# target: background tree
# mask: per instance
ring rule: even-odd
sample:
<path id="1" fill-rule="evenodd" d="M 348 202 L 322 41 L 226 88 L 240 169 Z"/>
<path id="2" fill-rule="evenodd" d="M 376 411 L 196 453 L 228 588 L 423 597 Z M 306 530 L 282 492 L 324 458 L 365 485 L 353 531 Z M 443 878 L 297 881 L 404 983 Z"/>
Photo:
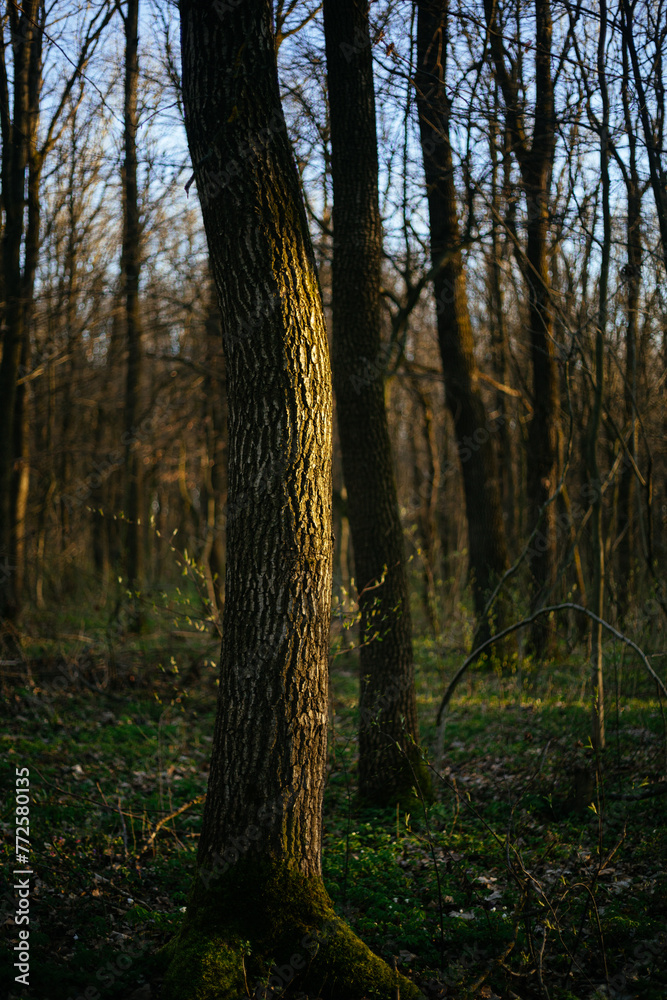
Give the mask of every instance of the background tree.
<path id="1" fill-rule="evenodd" d="M 594 397 L 587 436 L 587 467 L 589 482 L 594 495 L 592 511 L 593 599 L 593 611 L 601 619 L 604 614 L 605 590 L 605 558 L 602 510 L 601 486 L 597 454 L 599 433 L 604 395 L 604 348 L 607 332 L 609 271 L 611 247 L 611 218 L 609 162 L 610 156 L 609 130 L 610 126 L 609 96 L 606 73 L 607 47 L 607 11 L 606 0 L 601 0 L 597 60 L 598 80 L 603 114 L 598 124 L 600 143 L 600 169 L 603 224 L 603 236 L 599 286 L 599 308 L 595 339 Z M 605 747 L 605 727 L 602 628 L 599 622 L 592 622 L 592 647 L 593 731 L 592 736 L 593 744 L 599 751 Z"/>
<path id="2" fill-rule="evenodd" d="M 524 97 L 526 82 L 522 77 L 521 39 L 517 38 L 514 58 L 510 57 L 504 41 L 511 11 L 492 0 L 485 0 L 484 9 L 494 70 L 505 103 L 505 119 L 511 143 L 511 151 L 518 163 L 526 202 L 526 233 L 525 262 L 522 267 L 529 298 L 529 332 L 531 349 L 533 413 L 529 429 L 527 455 L 527 485 L 533 526 L 540 520 L 540 545 L 531 550 L 530 564 L 534 582 L 534 601 L 539 604 L 556 579 L 556 506 L 550 501 L 557 486 L 560 424 L 560 391 L 553 330 L 553 307 L 549 293 L 548 241 L 550 187 L 556 146 L 556 125 L 552 68 L 552 21 L 550 0 L 534 0 L 535 30 L 529 43 L 535 54 L 535 92 L 532 134 L 529 127 Z M 538 650 L 544 646 L 545 633 L 535 628 L 533 638 Z"/>
<path id="3" fill-rule="evenodd" d="M 635 477 L 632 461 L 636 461 L 638 449 L 637 393 L 637 345 L 642 259 L 641 207 L 642 195 L 637 162 L 637 136 L 631 110 L 629 59 L 626 35 L 623 42 L 621 95 L 629 153 L 627 166 L 620 157 L 616 157 L 625 182 L 627 203 L 627 224 L 626 228 L 627 262 L 623 269 L 627 299 L 627 307 L 623 396 L 624 406 L 624 430 L 630 429 L 628 445 L 631 460 L 624 460 L 619 481 L 618 514 L 618 565 L 617 598 L 620 619 L 626 618 L 635 588 L 638 563 L 636 556 Z"/>
<path id="4" fill-rule="evenodd" d="M 2 314 L 2 357 L 0 361 L 0 417 L 3 428 L 0 446 L 0 557 L 6 569 L 0 576 L 0 621 L 15 619 L 22 603 L 29 477 L 29 384 L 26 377 L 33 359 L 29 325 L 34 313 L 35 280 L 39 262 L 42 176 L 45 160 L 59 141 L 71 106 L 70 96 L 114 11 L 105 2 L 85 25 L 77 56 L 54 100 L 41 130 L 40 110 L 46 13 L 44 2 L 35 2 L 19 8 L 9 2 L 2 24 L 2 44 L 0 48 L 0 128 L 2 135 L 2 259 L 4 300 Z M 10 48 L 13 54 L 11 99 L 6 54 Z M 11 36 L 11 45 L 4 44 L 7 27 Z"/>
<path id="5" fill-rule="evenodd" d="M 469 570 L 472 578 L 477 627 L 474 644 L 482 643 L 490 633 L 485 608 L 495 585 L 508 567 L 496 455 L 487 415 L 480 391 L 463 267 L 450 132 L 450 102 L 446 93 L 448 38 L 448 2 L 422 2 L 418 3 L 416 92 L 429 210 L 431 254 L 438 329 L 446 402 L 451 414 L 461 461 L 469 536 Z M 496 607 L 492 613 L 499 629 L 504 627 L 506 615 Z"/>
<path id="6" fill-rule="evenodd" d="M 402 528 L 399 513 L 385 404 L 380 302 L 382 235 L 378 196 L 378 166 L 372 55 L 366 0 L 325 0 L 324 12 L 331 133 L 331 165 L 333 186 L 332 357 L 336 407 L 349 520 L 354 552 L 355 581 L 361 610 L 359 671 L 360 675 L 359 793 L 364 801 L 384 804 L 410 799 L 416 778 L 428 785 L 414 742 L 418 737 L 410 613 Z M 376 375 L 367 374 L 368 361 L 375 362 Z"/>
<path id="7" fill-rule="evenodd" d="M 125 318 L 125 335 L 127 347 L 127 370 L 125 400 L 125 486 L 127 496 L 124 556 L 129 588 L 141 587 L 144 570 L 144 515 L 142 458 L 135 439 L 142 414 L 142 336 L 139 291 L 142 247 L 142 233 L 137 176 L 137 161 L 136 138 L 138 124 L 137 113 L 139 4 L 138 0 L 128 0 L 126 11 L 123 15 L 125 34 L 124 122 L 124 159 L 122 175 L 123 191 L 123 242 L 121 264 L 121 278 L 124 288 Z"/>
<path id="8" fill-rule="evenodd" d="M 0 363 L 0 420 L 3 430 L 0 436 L 0 554 L 6 568 L 0 582 L 0 619 L 14 619 L 19 611 L 22 595 L 26 502 L 28 467 L 25 453 L 28 387 L 18 379 L 21 365 L 27 370 L 30 350 L 28 334 L 30 309 L 32 304 L 39 226 L 38 170 L 35 162 L 40 93 L 44 4 L 35 0 L 19 10 L 10 4 L 7 13 L 11 41 L 9 47 L 14 53 L 12 93 L 10 97 L 5 38 L 6 24 L 3 18 L 0 52 L 0 120 L 2 131 L 2 205 L 4 212 L 2 235 L 3 300 L 2 331 L 2 357 Z"/>
<path id="9" fill-rule="evenodd" d="M 665 111 L 665 84 L 663 72 L 665 44 L 667 40 L 667 29 L 658 9 L 653 13 L 647 8 L 642 26 L 648 48 L 652 48 L 651 69 L 648 73 L 642 71 L 635 35 L 639 33 L 639 24 L 634 19 L 634 5 L 626 0 L 621 1 L 621 27 L 625 51 L 629 56 L 639 108 L 648 163 L 650 183 L 654 196 L 664 263 L 667 272 L 667 197 L 665 179 L 665 168 L 663 163 Z M 653 81 L 655 81 L 651 100 L 647 91 Z M 652 104 L 656 110 L 652 121 L 650 111 Z"/>

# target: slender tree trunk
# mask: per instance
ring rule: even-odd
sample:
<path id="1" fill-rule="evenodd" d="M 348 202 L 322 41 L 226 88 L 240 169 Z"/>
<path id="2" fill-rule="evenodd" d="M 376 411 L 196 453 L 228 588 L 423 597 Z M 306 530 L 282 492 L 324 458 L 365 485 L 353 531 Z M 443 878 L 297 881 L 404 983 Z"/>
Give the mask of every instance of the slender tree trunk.
<path id="1" fill-rule="evenodd" d="M 662 159 L 663 147 L 662 143 L 665 111 L 664 105 L 657 110 L 657 124 L 659 128 L 654 129 L 650 119 L 650 109 L 653 102 L 646 96 L 645 75 L 643 74 L 634 39 L 633 14 L 635 5 L 628 0 L 621 0 L 622 16 L 621 20 L 624 48 L 630 59 L 645 143 L 645 148 L 648 161 L 650 182 L 653 191 L 661 241 L 665 270 L 667 270 L 667 177 Z M 663 23 L 660 17 L 655 17 L 655 23 L 657 31 L 655 40 L 657 59 L 653 71 L 662 95 L 664 102 L 664 82 L 662 78 L 662 61 L 661 56 L 663 40 L 657 34 L 663 30 Z"/>
<path id="2" fill-rule="evenodd" d="M 30 51 L 30 63 L 28 77 L 28 128 L 27 213 L 24 242 L 22 285 L 22 301 L 24 336 L 22 344 L 21 365 L 24 373 L 30 369 L 32 351 L 30 333 L 34 311 L 34 289 L 39 250 L 40 222 L 40 187 L 42 160 L 37 148 L 42 65 L 42 43 L 44 8 L 42 3 L 39 8 L 34 41 Z M 16 577 L 14 591 L 19 609 L 23 603 L 26 569 L 26 549 L 28 538 L 28 499 L 30 483 L 30 422 L 32 397 L 29 384 L 21 380 L 17 386 L 14 422 L 14 451 L 15 461 L 12 486 L 12 509 L 14 520 L 11 555 Z"/>
<path id="3" fill-rule="evenodd" d="M 61 453 L 59 473 L 61 491 L 67 491 L 72 469 L 72 447 L 70 441 L 71 427 L 76 423 L 75 408 L 77 371 L 79 355 L 80 328 L 77 316 L 78 294 L 78 282 L 77 267 L 79 262 L 77 250 L 79 213 L 77 209 L 77 200 L 80 194 L 76 188 L 76 165 L 78 154 L 75 136 L 75 117 L 72 132 L 73 136 L 69 169 L 69 189 L 67 199 L 67 221 L 68 227 L 64 266 L 66 276 L 63 289 L 65 326 L 67 339 L 67 354 L 69 358 L 65 371 L 61 373 L 62 384 L 61 407 Z M 61 506 L 61 515 L 63 536 L 68 537 L 70 529 L 70 507 L 64 502 Z"/>
<path id="4" fill-rule="evenodd" d="M 27 383 L 20 383 L 17 388 L 14 422 L 14 449 L 15 459 L 11 487 L 11 508 L 13 520 L 13 529 L 11 535 L 10 562 L 15 572 L 14 593 L 19 611 L 24 599 L 26 563 L 26 546 L 28 538 L 27 512 L 30 477 L 30 391 Z M 26 328 L 21 359 L 21 369 L 28 372 L 30 365 L 30 352 L 29 336 Z M 25 321 L 29 320 L 29 310 L 24 308 Z"/>
<path id="5" fill-rule="evenodd" d="M 27 498 L 27 388 L 19 384 L 20 368 L 30 357 L 28 316 L 32 300 L 39 226 L 39 172 L 34 161 L 38 114 L 38 99 L 41 76 L 41 34 L 43 26 L 43 6 L 40 0 L 27 0 L 20 9 L 10 5 L 8 21 L 14 58 L 11 103 L 5 54 L 4 23 L 2 45 L 0 49 L 0 126 L 2 137 L 2 203 L 4 210 L 4 226 L 2 232 L 2 264 L 5 295 L 2 317 L 2 356 L 0 362 L 0 539 L 0 619 L 14 620 L 19 613 L 22 597 L 25 523 L 25 502 Z"/>
<path id="6" fill-rule="evenodd" d="M 202 504 L 206 518 L 205 569 L 209 583 L 210 598 L 215 608 L 222 610 L 224 599 L 224 544 L 222 531 L 223 519 L 222 515 L 227 497 L 226 467 L 227 463 L 226 443 L 227 412 L 225 374 L 220 315 L 215 284 L 211 275 L 206 322 L 206 364 L 208 373 L 206 381 L 205 422 L 207 434 L 205 488 L 202 492 Z"/>
<path id="7" fill-rule="evenodd" d="M 559 382 L 554 353 L 553 320 L 549 291 L 547 247 L 547 191 L 546 176 L 540 171 L 529 171 L 526 191 L 528 198 L 527 249 L 529 300 L 529 324 L 531 339 L 531 358 L 533 374 L 533 415 L 529 426 L 527 461 L 527 484 L 531 513 L 531 526 L 535 525 L 541 509 L 541 528 L 531 552 L 530 563 L 534 584 L 534 605 L 538 605 L 554 585 L 556 569 L 556 504 L 551 503 L 543 509 L 552 496 L 557 485 L 559 440 Z M 533 630 L 533 641 L 537 650 L 544 649 L 549 640 L 541 630 Z"/>
<path id="8" fill-rule="evenodd" d="M 629 452 L 636 459 L 638 442 L 636 404 L 637 380 L 637 324 L 640 292 L 642 247 L 641 242 L 641 197 L 636 154 L 637 140 L 631 114 L 631 96 L 629 90 L 629 59 L 627 44 L 624 43 L 622 93 L 626 133 L 629 147 L 629 161 L 625 178 L 627 197 L 627 262 L 624 269 L 627 292 L 627 318 L 625 342 L 624 402 L 625 414 L 625 428 L 630 430 Z M 635 487 L 635 473 L 630 462 L 624 459 L 619 480 L 617 531 L 619 535 L 617 562 L 618 571 L 617 588 L 618 612 L 622 620 L 627 614 L 634 596 L 636 567 L 635 552 L 636 541 L 634 509 Z"/>
<path id="9" fill-rule="evenodd" d="M 93 563 L 99 578 L 100 591 L 106 597 L 107 588 L 110 575 L 110 525 L 115 526 L 117 522 L 111 516 L 112 507 L 109 502 L 109 474 L 102 476 L 92 490 L 90 504 L 93 510 L 91 527 Z M 94 448 L 100 462 L 105 451 L 105 433 L 107 426 L 107 417 L 103 404 L 98 401 L 95 413 Z"/>
<path id="10" fill-rule="evenodd" d="M 557 487 L 559 449 L 560 393 L 553 335 L 553 311 L 549 293 L 548 250 L 549 196 L 555 145 L 556 125 L 551 61 L 552 35 L 551 0 L 535 0 L 535 94 L 533 130 L 529 140 L 522 81 L 508 71 L 495 0 L 483 0 L 490 46 L 496 77 L 503 95 L 507 128 L 513 152 L 518 161 L 526 203 L 526 240 L 524 272 L 529 298 L 528 319 L 533 379 L 533 413 L 528 434 L 527 487 L 531 512 L 531 529 L 540 518 L 540 530 L 531 549 L 530 566 L 533 579 L 533 605 L 538 607 L 555 583 L 557 559 L 556 504 L 545 506 Z M 532 633 L 532 645 L 538 653 L 551 644 L 551 633 L 545 631 L 543 623 L 537 623 Z"/>
<path id="11" fill-rule="evenodd" d="M 124 444 L 126 449 L 125 464 L 126 485 L 125 570 L 129 588 L 140 588 L 143 580 L 145 539 L 144 526 L 143 477 L 141 446 L 137 431 L 140 421 L 142 401 L 142 331 L 139 292 L 141 257 L 141 229 L 137 177 L 136 135 L 137 131 L 138 43 L 139 0 L 127 0 L 127 10 L 124 16 L 126 49 L 125 55 L 124 126 L 123 202 L 124 214 L 123 243 L 121 270 L 124 286 L 127 356 Z"/>
<path id="12" fill-rule="evenodd" d="M 595 389 L 592 411 L 587 434 L 587 474 L 593 496 L 591 524 L 593 565 L 592 610 L 601 619 L 604 615 L 605 571 L 605 552 L 602 519 L 602 495 L 597 453 L 604 389 L 604 346 L 607 322 L 607 304 L 611 241 L 610 177 L 609 172 L 610 141 L 609 132 L 609 101 L 605 66 L 606 58 L 607 0 L 601 0 L 597 66 L 602 106 L 602 116 L 600 128 L 600 167 L 602 187 L 603 236 L 599 286 L 599 309 L 595 340 Z M 593 698 L 592 719 L 592 740 L 594 748 L 602 750 L 605 745 L 605 724 L 602 645 L 602 625 L 591 621 L 591 677 Z"/>
<path id="13" fill-rule="evenodd" d="M 328 653 L 331 595 L 331 467 L 332 399 L 327 337 L 311 241 L 280 102 L 270 0 L 214 5 L 202 0 L 181 0 L 183 91 L 187 131 L 221 309 L 228 391 L 229 445 L 226 574 L 219 698 L 208 788 L 198 854 L 198 875 L 162 990 L 166 1000 L 205 996 L 233 1000 L 270 975 L 283 993 L 288 982 L 313 995 L 360 998 L 372 990 L 388 999 L 396 978 L 335 916 L 321 879 L 322 799 L 326 766 Z M 229 179 L 222 196 L 209 194 L 222 170 Z M 401 979 L 401 996 L 417 996 L 417 991 Z"/>
<path id="14" fill-rule="evenodd" d="M 450 102 L 446 92 L 446 80 L 448 1 L 444 0 L 418 0 L 418 67 L 416 77 L 417 101 L 429 207 L 432 262 L 438 269 L 434 280 L 439 342 L 445 383 L 446 401 L 453 419 L 463 477 L 469 540 L 469 569 L 472 580 L 477 626 L 475 645 L 488 638 L 490 623 L 484 613 L 490 593 L 508 565 L 495 448 L 491 433 L 496 429 L 488 421 L 480 391 L 463 266 L 452 153 L 449 135 Z M 502 599 L 491 612 L 498 629 L 506 624 Z"/>
<path id="15" fill-rule="evenodd" d="M 55 439 L 55 406 L 56 384 L 54 365 L 49 360 L 46 375 L 46 417 L 38 431 L 39 448 L 48 456 L 48 480 L 43 483 L 40 502 L 37 516 L 35 572 L 35 601 L 38 608 L 45 607 L 44 596 L 44 582 L 47 547 L 47 533 L 51 504 L 57 488 L 54 451 Z"/>
<path id="16" fill-rule="evenodd" d="M 381 358 L 380 275 L 382 237 L 378 195 L 378 164 L 372 60 L 367 3 L 362 0 L 324 0 L 324 17 L 332 146 L 333 220 L 332 310 L 333 314 L 333 373 L 339 433 L 360 611 L 360 682 L 359 793 L 362 800 L 382 805 L 411 799 L 420 761 L 414 742 L 418 736 L 410 614 L 402 528 L 400 520 L 385 403 Z M 377 375 L 367 377 L 362 374 L 369 360 L 375 363 Z"/>
<path id="17" fill-rule="evenodd" d="M 509 378 L 507 329 L 501 264 L 503 257 L 503 245 L 501 239 L 501 187 L 498 176 L 499 169 L 498 156 L 498 132 L 497 121 L 490 123 L 489 145 L 492 164 L 491 225 L 492 246 L 490 265 L 490 332 L 494 351 L 495 375 L 501 385 L 506 386 Z M 516 504 L 512 439 L 510 431 L 510 416 L 504 391 L 497 391 L 496 406 L 500 424 L 496 451 L 499 474 L 499 486 L 503 507 L 504 530 L 509 547 L 514 546 L 516 530 L 515 520 Z M 499 107 L 499 95 L 497 85 L 495 104 Z"/>
<path id="18" fill-rule="evenodd" d="M 418 537 L 423 567 L 424 598 L 424 609 L 435 639 L 439 636 L 440 630 L 438 615 L 435 578 L 436 566 L 438 561 L 436 513 L 440 486 L 440 466 L 434 422 L 433 411 L 430 400 L 416 379 L 410 387 L 416 403 L 415 416 L 422 430 L 426 459 L 426 472 L 419 466 L 417 444 L 417 436 L 413 434 L 414 457 L 413 462 L 413 477 L 417 519 Z"/>

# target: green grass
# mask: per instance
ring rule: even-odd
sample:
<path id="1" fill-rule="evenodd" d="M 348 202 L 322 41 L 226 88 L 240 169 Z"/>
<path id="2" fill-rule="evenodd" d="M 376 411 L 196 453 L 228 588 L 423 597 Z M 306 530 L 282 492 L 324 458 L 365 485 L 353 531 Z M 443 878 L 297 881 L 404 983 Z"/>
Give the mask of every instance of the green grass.
<path id="1" fill-rule="evenodd" d="M 506 676 L 472 669 L 457 690 L 439 733 L 434 722 L 439 700 L 463 657 L 426 639 L 416 641 L 417 682 L 424 751 L 433 769 L 438 800 L 426 812 L 364 811 L 356 801 L 357 666 L 353 652 L 332 658 L 329 770 L 324 819 L 324 878 L 337 910 L 372 948 L 415 979 L 430 997 L 587 998 L 602 996 L 663 1000 L 667 993 L 667 797 L 626 799 L 666 776 L 663 710 L 638 666 L 608 647 L 607 748 L 597 760 L 589 742 L 590 719 L 586 664 L 578 652 L 538 668 L 526 663 Z M 3 941 L 13 947 L 12 898 L 14 768 L 31 768 L 31 985 L 28 993 L 14 984 L 10 958 L 0 966 L 1 994 L 50 1000 L 124 998 L 148 983 L 158 996 L 160 966 L 155 956 L 179 926 L 192 877 L 202 808 L 198 802 L 167 823 L 151 841 L 157 822 L 205 793 L 215 710 L 217 638 L 198 628 L 194 600 L 174 591 L 147 607 L 141 635 L 112 634 L 115 672 L 108 672 L 110 608 L 62 609 L 26 645 L 32 671 L 5 678 L 0 784 L 3 790 Z M 593 780 L 592 806 L 575 809 L 574 774 L 584 771 Z M 183 624 L 183 599 L 192 625 Z"/>

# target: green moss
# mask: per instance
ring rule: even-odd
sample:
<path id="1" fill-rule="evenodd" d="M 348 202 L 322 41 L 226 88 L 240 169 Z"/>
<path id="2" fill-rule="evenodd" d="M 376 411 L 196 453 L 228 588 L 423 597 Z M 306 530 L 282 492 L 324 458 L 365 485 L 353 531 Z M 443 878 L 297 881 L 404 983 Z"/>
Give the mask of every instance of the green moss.
<path id="1" fill-rule="evenodd" d="M 333 918 L 322 929 L 322 941 L 314 957 L 306 988 L 316 996 L 334 997 L 338 1000 L 354 1000 L 361 997 L 376 997 L 385 1000 L 395 1000 L 398 986 L 402 998 L 417 998 L 422 995 L 415 985 L 393 970 L 367 947 L 341 919 Z"/>
<path id="2" fill-rule="evenodd" d="M 364 998 L 395 1000 L 397 985 L 404 1000 L 416 1000 L 422 995 L 415 985 L 390 968 L 364 944 L 335 913 L 320 878 L 306 878 L 284 864 L 241 861 L 227 874 L 205 888 L 200 880 L 193 889 L 185 923 L 170 949 L 171 958 L 163 986 L 163 1000 L 237 1000 L 242 996 L 264 995 L 260 990 L 271 986 L 278 995 L 290 985 L 311 996 L 334 1000 L 360 1000 Z"/>
<path id="3" fill-rule="evenodd" d="M 244 948 L 238 940 L 225 939 L 218 934 L 201 934 L 184 928 L 174 943 L 171 960 L 163 986 L 162 996 L 166 999 L 183 1000 L 190 998 L 198 1000 L 212 1000 L 216 998 L 236 998 L 244 994 L 243 964 L 244 960 Z"/>

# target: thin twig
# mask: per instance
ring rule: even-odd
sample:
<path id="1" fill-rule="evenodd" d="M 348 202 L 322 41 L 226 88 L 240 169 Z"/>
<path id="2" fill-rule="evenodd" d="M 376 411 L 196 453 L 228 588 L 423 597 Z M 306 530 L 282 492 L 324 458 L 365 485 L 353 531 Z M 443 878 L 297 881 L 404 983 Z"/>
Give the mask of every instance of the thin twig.
<path id="1" fill-rule="evenodd" d="M 165 817 L 159 821 L 153 831 L 144 844 L 139 852 L 139 856 L 143 854 L 152 847 L 154 841 L 158 833 L 163 826 L 189 809 L 193 806 L 202 803 L 206 796 L 203 794 L 196 797 Z"/>
<path id="2" fill-rule="evenodd" d="M 242 967 L 244 979 L 244 983 L 247 996 L 251 999 L 251 995 L 248 983 L 245 965 L 245 956 L 243 953 L 241 957 L 242 961 Z"/>
<path id="3" fill-rule="evenodd" d="M 118 795 L 118 812 L 120 816 L 122 828 L 123 843 L 124 847 L 124 854 L 127 859 L 129 853 L 128 848 L 128 844 L 127 829 L 123 812 L 121 806 L 121 799 Z"/>

